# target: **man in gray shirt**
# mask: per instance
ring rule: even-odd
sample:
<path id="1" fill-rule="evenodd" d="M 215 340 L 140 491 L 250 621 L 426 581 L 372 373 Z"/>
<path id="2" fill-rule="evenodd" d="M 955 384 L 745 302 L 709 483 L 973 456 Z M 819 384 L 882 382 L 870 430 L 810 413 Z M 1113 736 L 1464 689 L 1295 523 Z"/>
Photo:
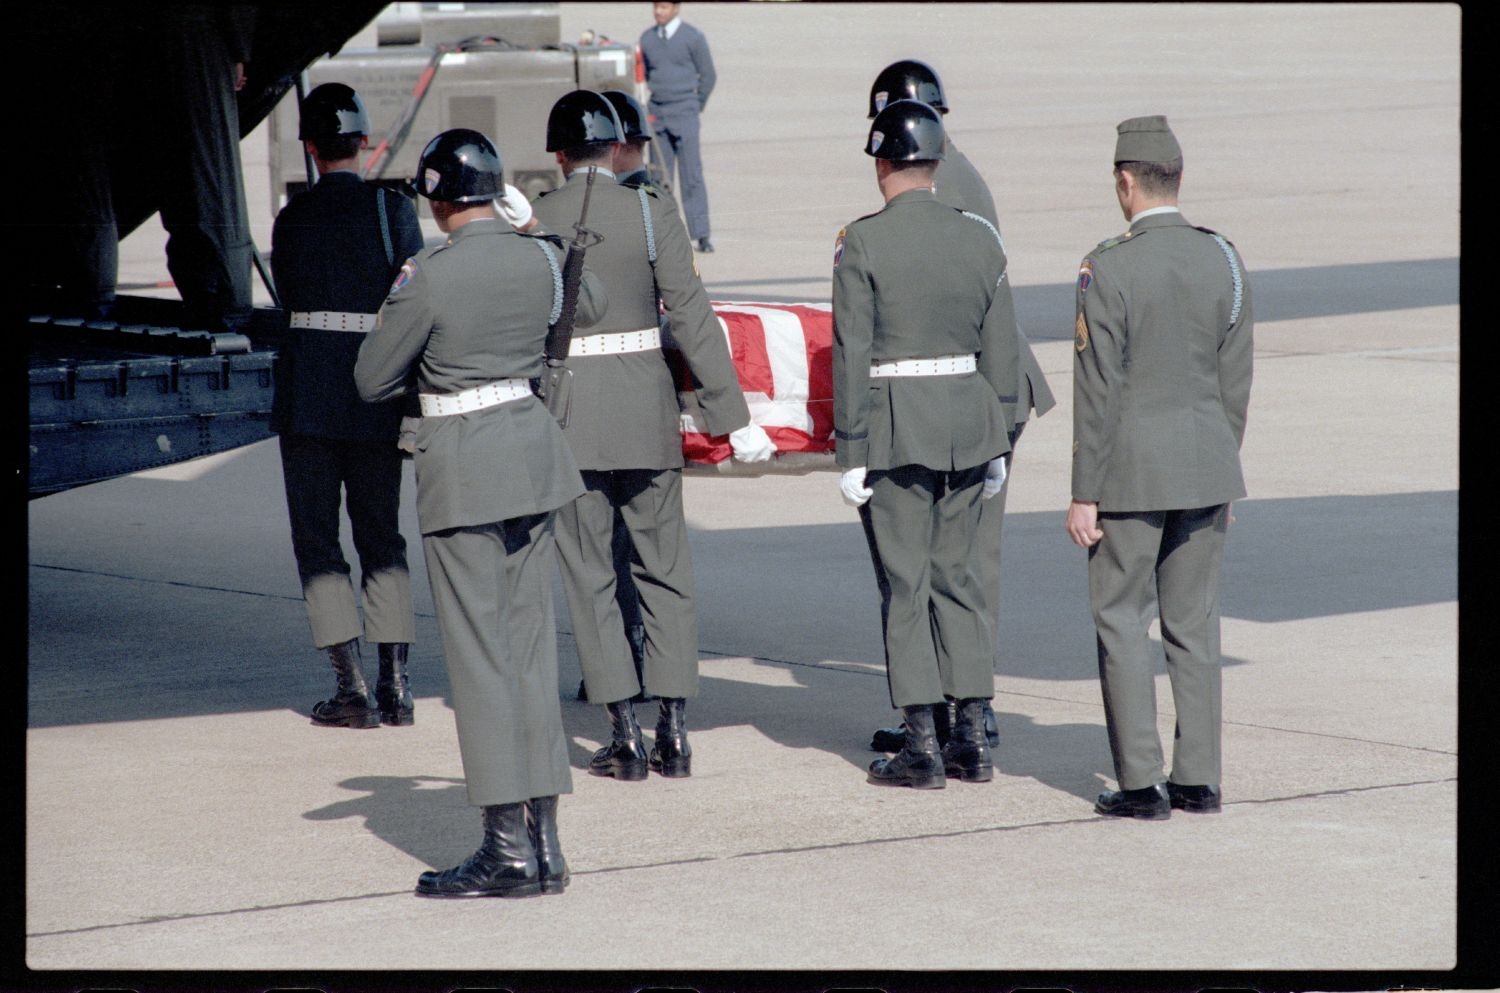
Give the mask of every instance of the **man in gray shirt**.
<path id="1" fill-rule="evenodd" d="M 649 109 L 658 138 L 657 146 L 667 183 L 673 183 L 674 163 L 678 166 L 677 176 L 688 232 L 699 252 L 711 252 L 708 204 L 701 163 L 699 117 L 715 84 L 716 75 L 706 39 L 701 31 L 680 19 L 680 3 L 657 2 L 652 5 L 656 26 L 643 32 L 639 42 L 650 90 Z"/>

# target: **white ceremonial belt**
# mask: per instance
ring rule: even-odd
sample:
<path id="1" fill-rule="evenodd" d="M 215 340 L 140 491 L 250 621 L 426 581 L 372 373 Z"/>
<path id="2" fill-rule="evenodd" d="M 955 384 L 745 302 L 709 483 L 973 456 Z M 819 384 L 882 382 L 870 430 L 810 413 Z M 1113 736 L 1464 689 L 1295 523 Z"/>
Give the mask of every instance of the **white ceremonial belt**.
<path id="1" fill-rule="evenodd" d="M 870 375 L 877 378 L 888 377 L 912 377 L 954 375 L 975 372 L 977 368 L 976 354 L 963 354 L 923 358 L 907 359 L 875 363 L 870 366 Z"/>
<path id="2" fill-rule="evenodd" d="M 364 333 L 374 329 L 377 315 L 369 313 L 317 311 L 315 312 L 292 312 L 290 319 L 290 327 L 322 330 Z"/>
<path id="3" fill-rule="evenodd" d="M 590 356 L 628 353 L 655 350 L 661 348 L 661 336 L 659 326 L 635 331 L 591 335 L 571 338 L 568 357 Z"/>
<path id="4" fill-rule="evenodd" d="M 505 379 L 450 394 L 437 394 L 419 393 L 419 400 L 422 416 L 442 416 L 472 412 L 534 395 L 528 379 Z"/>

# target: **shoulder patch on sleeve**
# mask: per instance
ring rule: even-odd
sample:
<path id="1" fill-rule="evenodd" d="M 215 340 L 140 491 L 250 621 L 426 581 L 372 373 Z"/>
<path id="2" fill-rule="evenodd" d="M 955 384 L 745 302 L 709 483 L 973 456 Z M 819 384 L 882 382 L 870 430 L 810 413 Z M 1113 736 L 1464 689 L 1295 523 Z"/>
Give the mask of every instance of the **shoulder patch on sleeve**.
<path id="1" fill-rule="evenodd" d="M 402 266 L 388 293 L 388 298 L 393 297 L 403 289 L 410 281 L 417 271 L 417 263 L 415 258 L 409 258 Z"/>
<path id="2" fill-rule="evenodd" d="M 1092 283 L 1094 274 L 1094 259 L 1086 257 L 1080 264 L 1078 273 L 1077 288 L 1080 294 L 1086 292 Z"/>
<path id="3" fill-rule="evenodd" d="M 844 250 L 847 230 L 847 228 L 841 228 L 836 238 L 834 250 L 833 263 L 833 268 L 837 269 L 841 261 Z"/>

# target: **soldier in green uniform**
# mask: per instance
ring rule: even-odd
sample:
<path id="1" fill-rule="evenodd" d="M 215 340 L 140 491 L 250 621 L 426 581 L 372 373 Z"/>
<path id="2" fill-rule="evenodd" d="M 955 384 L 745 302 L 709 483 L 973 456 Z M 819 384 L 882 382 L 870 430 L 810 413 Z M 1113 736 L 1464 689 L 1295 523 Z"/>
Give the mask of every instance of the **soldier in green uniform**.
<path id="1" fill-rule="evenodd" d="M 934 193 L 941 202 L 983 218 L 993 226 L 999 238 L 999 221 L 993 197 L 978 170 L 956 146 L 945 127 L 941 173 L 934 181 Z M 930 66 L 918 60 L 900 60 L 886 67 L 877 75 L 870 92 L 868 116 L 871 120 L 890 102 L 897 99 L 915 99 L 929 104 L 946 117 L 949 109 L 940 79 Z M 986 599 L 986 617 L 996 625 L 996 645 L 999 649 L 998 624 L 1002 527 L 1008 487 L 981 505 L 978 552 L 975 562 Z M 1009 410 L 1012 424 L 1009 440 L 1012 448 L 1007 467 L 1013 468 L 1015 448 L 1032 410 L 1041 417 L 1056 404 L 1026 336 L 1016 324 L 1020 361 L 1019 395 Z M 904 727 L 877 729 L 870 746 L 876 751 L 898 751 L 903 746 Z M 983 702 L 986 736 L 992 748 L 998 744 L 998 725 L 989 700 Z M 952 703 L 936 712 L 939 742 L 946 741 L 952 721 Z M 876 565 L 884 612 L 889 590 Z"/>
<path id="2" fill-rule="evenodd" d="M 562 309 L 561 252 L 544 240 L 517 233 L 497 217 L 490 202 L 504 195 L 499 154 L 485 135 L 456 128 L 434 138 L 421 155 L 417 181 L 448 241 L 407 261 L 380 311 L 379 320 L 361 348 L 354 374 L 361 395 L 372 403 L 400 396 L 415 383 L 422 409 L 415 447 L 418 517 L 448 673 L 470 804 L 483 807 L 485 837 L 480 849 L 456 868 L 421 874 L 416 893 L 432 897 L 519 896 L 562 892 L 569 878 L 555 830 L 558 795 L 571 791 L 570 768 L 560 709 L 551 574 L 553 513 L 583 492 L 582 480 L 557 422 L 533 393 L 530 382 L 544 371 L 544 337 Z M 607 299 L 600 284 L 585 270 L 576 321 L 586 327 L 602 315 Z"/>
<path id="3" fill-rule="evenodd" d="M 1010 405 L 1014 404 L 1018 378 L 1018 343 L 1003 248 L 992 224 L 939 202 L 931 188 L 943 154 L 942 118 L 931 106 L 914 100 L 897 100 L 876 115 L 864 151 L 873 157 L 885 208 L 845 227 L 836 241 L 833 280 L 834 341 L 833 362 L 836 455 L 845 501 L 858 508 L 872 537 L 878 573 L 890 588 L 882 621 L 891 701 L 904 712 L 904 747 L 893 757 L 872 762 L 868 780 L 878 785 L 945 786 L 945 764 L 968 781 L 988 781 L 993 775 L 981 704 L 993 695 L 993 642 L 982 589 L 971 562 L 982 499 L 997 494 L 1005 482 Z M 948 698 L 958 701 L 957 721 L 948 744 L 939 756 L 932 710 Z"/>
<path id="4" fill-rule="evenodd" d="M 1176 205 L 1182 170 L 1182 151 L 1163 116 L 1131 118 L 1119 124 L 1114 160 L 1115 191 L 1130 230 L 1099 245 L 1081 261 L 1077 284 L 1072 492 L 1066 527 L 1073 542 L 1088 549 L 1090 598 L 1095 621 L 1105 717 L 1119 789 L 1102 793 L 1094 809 L 1104 815 L 1163 819 L 1174 809 L 1213 812 L 1221 807 L 1221 673 L 1218 587 L 1229 504 L 1246 493 L 1239 457 L 1252 379 L 1252 321 L 1249 285 L 1240 255 L 1222 235 L 1188 224 Z M 1177 718 L 1171 775 L 1164 778 L 1148 627 L 1155 599 Z"/>
<path id="5" fill-rule="evenodd" d="M 770 459 L 775 446 L 750 417 L 722 331 L 695 269 L 690 242 L 674 204 L 647 191 L 618 185 L 608 165 L 624 131 L 609 100 L 594 91 L 577 90 L 559 99 L 549 115 L 546 144 L 568 176 L 563 186 L 536 201 L 534 214 L 548 231 L 567 231 L 579 218 L 589 171 L 595 172 L 586 225 L 604 238 L 587 256 L 612 301 L 607 315 L 590 333 L 573 337 L 567 365 L 573 374 L 572 403 L 565 434 L 584 477 L 585 494 L 559 511 L 557 534 L 559 558 L 589 700 L 606 705 L 612 740 L 591 758 L 590 773 L 625 780 L 645 779 L 649 767 L 668 777 L 689 776 L 691 755 L 684 723 L 685 701 L 698 693 L 698 651 L 692 572 L 681 500 L 682 451 L 677 394 L 661 345 L 659 302 L 665 306 L 674 342 L 694 375 L 709 432 L 728 435 L 736 457 L 748 462 Z M 630 699 L 640 691 L 616 591 L 612 537 L 617 512 L 629 530 L 631 570 L 642 601 L 645 686 L 660 699 L 655 743 L 647 755 Z"/>

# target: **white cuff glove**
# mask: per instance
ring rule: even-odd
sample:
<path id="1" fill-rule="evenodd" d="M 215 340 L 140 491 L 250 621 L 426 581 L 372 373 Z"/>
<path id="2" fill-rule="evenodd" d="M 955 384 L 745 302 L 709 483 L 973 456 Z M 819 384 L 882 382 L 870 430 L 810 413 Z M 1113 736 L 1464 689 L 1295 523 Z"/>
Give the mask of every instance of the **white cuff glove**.
<path id="1" fill-rule="evenodd" d="M 981 498 L 987 500 L 998 494 L 1005 484 L 1007 478 L 1006 457 L 1002 456 L 990 461 L 986 469 Z"/>
<path id="2" fill-rule="evenodd" d="M 416 442 L 416 432 L 421 420 L 420 417 L 405 417 L 401 417 L 397 446 L 402 451 L 408 454 L 414 454 Z"/>
<path id="3" fill-rule="evenodd" d="M 503 195 L 493 201 L 496 209 L 502 219 L 518 230 L 525 227 L 531 220 L 533 216 L 532 206 L 525 196 L 516 187 L 505 183 Z"/>
<path id="4" fill-rule="evenodd" d="M 752 422 L 730 434 L 729 438 L 733 451 L 733 456 L 741 462 L 751 463 L 768 461 L 777 451 L 775 444 L 760 426 Z"/>
<path id="5" fill-rule="evenodd" d="M 840 488 L 845 503 L 852 507 L 860 507 L 873 496 L 873 490 L 865 486 L 866 467 L 856 467 L 843 473 L 840 480 Z"/>

